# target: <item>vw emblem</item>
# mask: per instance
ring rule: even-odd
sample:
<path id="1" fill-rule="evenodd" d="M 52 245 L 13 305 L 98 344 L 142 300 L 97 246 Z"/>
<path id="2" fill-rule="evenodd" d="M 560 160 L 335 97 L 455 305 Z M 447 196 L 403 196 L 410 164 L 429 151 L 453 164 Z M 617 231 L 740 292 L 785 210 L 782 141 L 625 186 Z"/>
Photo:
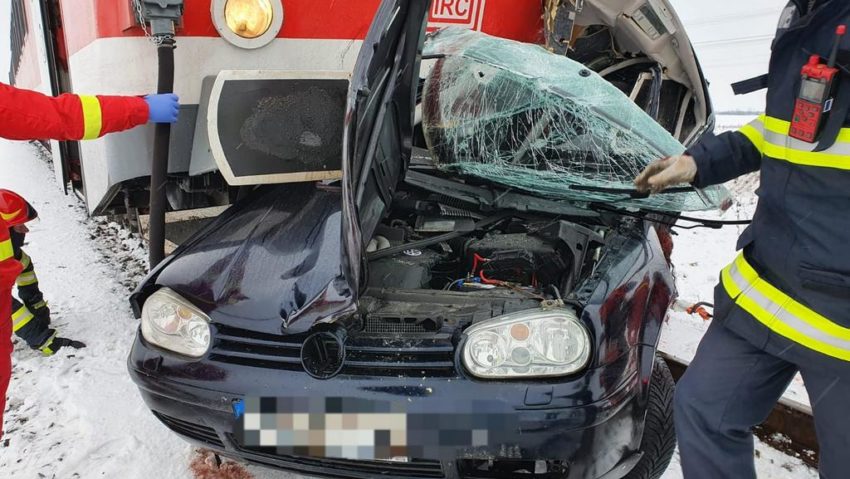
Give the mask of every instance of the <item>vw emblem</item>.
<path id="1" fill-rule="evenodd" d="M 338 375 L 344 365 L 345 355 L 345 334 L 341 332 L 321 331 L 308 336 L 302 345 L 300 357 L 303 368 L 309 375 L 317 379 L 328 379 Z"/>

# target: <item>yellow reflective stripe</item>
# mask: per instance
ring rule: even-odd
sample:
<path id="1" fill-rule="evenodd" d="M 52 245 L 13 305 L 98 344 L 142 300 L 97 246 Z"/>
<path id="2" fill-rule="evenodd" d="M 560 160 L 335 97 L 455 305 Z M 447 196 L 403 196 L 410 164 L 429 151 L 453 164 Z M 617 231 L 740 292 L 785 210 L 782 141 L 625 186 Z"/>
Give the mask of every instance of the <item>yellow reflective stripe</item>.
<path id="1" fill-rule="evenodd" d="M 738 267 L 738 271 L 746 282 L 752 283 L 759 279 L 759 276 L 757 272 L 746 260 L 743 254 L 739 254 L 734 264 Z"/>
<path id="2" fill-rule="evenodd" d="M 839 348 L 821 341 L 799 332 L 789 325 L 779 320 L 775 313 L 770 312 L 764 309 L 755 302 L 745 296 L 741 296 L 736 303 L 762 323 L 773 331 L 795 342 L 815 351 L 846 361 L 850 361 L 850 350 Z"/>
<path id="3" fill-rule="evenodd" d="M 763 134 L 756 129 L 750 125 L 746 125 L 739 129 L 739 132 L 746 136 L 759 152 L 763 154 L 763 145 L 765 140 Z"/>
<path id="4" fill-rule="evenodd" d="M 763 116 L 765 130 L 771 132 L 786 136 L 789 135 L 791 122 L 783 120 L 773 117 Z"/>
<path id="5" fill-rule="evenodd" d="M 764 116 L 762 115 L 751 123 L 740 128 L 739 132 L 746 136 L 759 152 L 763 153 L 763 145 L 765 141 L 764 133 L 763 132 L 764 126 L 763 122 Z"/>
<path id="6" fill-rule="evenodd" d="M 97 139 L 100 136 L 102 128 L 102 113 L 100 103 L 96 96 L 79 95 L 82 105 L 84 128 L 84 133 L 83 140 Z"/>
<path id="7" fill-rule="evenodd" d="M 11 240 L 6 240 L 4 241 L 0 241 L 0 261 L 3 261 L 14 258 L 14 249 Z"/>
<path id="8" fill-rule="evenodd" d="M 809 152 L 798 150 L 776 145 L 766 141 L 764 144 L 763 154 L 774 159 L 787 161 L 793 163 L 807 166 L 824 167 L 845 170 L 850 170 L 850 156 L 846 155 L 817 152 Z"/>
<path id="9" fill-rule="evenodd" d="M 742 291 L 738 285 L 734 281 L 731 277 L 730 271 L 733 265 L 731 264 L 723 269 L 721 275 L 721 281 L 727 293 L 731 298 L 736 299 L 742 294 Z"/>
<path id="10" fill-rule="evenodd" d="M 18 331 L 29 323 L 35 316 L 25 307 L 27 306 L 23 306 L 14 312 L 12 316 L 13 324 L 13 331 Z"/>
<path id="11" fill-rule="evenodd" d="M 765 132 L 761 150 L 763 155 L 774 159 L 807 166 L 832 168 L 844 170 L 850 170 L 850 157 L 847 153 L 850 148 L 850 128 L 843 128 L 840 132 L 834 146 L 825 152 L 814 152 L 815 144 L 805 144 L 788 136 L 790 130 L 791 122 L 763 115 L 762 119 Z M 745 131 L 740 131 L 746 135 Z M 798 145 L 795 149 L 794 144 Z"/>
<path id="12" fill-rule="evenodd" d="M 722 283 L 727 293 L 734 299 L 736 303 L 760 322 L 775 332 L 804 346 L 830 356 L 850 361 L 850 329 L 843 327 L 805 306 L 758 276 L 758 274 L 746 260 L 742 254 L 722 272 Z"/>
<path id="13" fill-rule="evenodd" d="M 20 261 L 25 271 L 30 266 L 31 262 L 31 258 L 23 251 L 21 251 L 21 256 Z"/>
<path id="14" fill-rule="evenodd" d="M 850 342 L 850 329 L 845 328 L 831 321 L 825 317 L 805 306 L 788 296 L 772 285 L 763 280 L 760 280 L 752 285 L 754 288 L 766 296 L 772 301 L 781 305 L 784 310 L 800 319 L 814 328 L 830 336 L 841 340 Z"/>
<path id="15" fill-rule="evenodd" d="M 32 309 L 37 310 L 42 308 L 47 307 L 47 305 L 46 301 L 42 300 L 32 305 Z"/>
<path id="16" fill-rule="evenodd" d="M 34 272 L 27 272 L 19 275 L 16 282 L 18 286 L 27 286 L 38 283 L 38 280 Z"/>
<path id="17" fill-rule="evenodd" d="M 53 342 L 56 337 L 57 333 L 55 331 L 39 348 L 43 355 L 48 356 L 55 354 L 55 351 L 51 347 Z"/>
<path id="18" fill-rule="evenodd" d="M 6 213 L 0 212 L 0 216 L 4 221 L 8 221 L 13 219 L 17 217 L 21 212 L 21 210 L 17 210 L 14 212 L 10 213 Z"/>

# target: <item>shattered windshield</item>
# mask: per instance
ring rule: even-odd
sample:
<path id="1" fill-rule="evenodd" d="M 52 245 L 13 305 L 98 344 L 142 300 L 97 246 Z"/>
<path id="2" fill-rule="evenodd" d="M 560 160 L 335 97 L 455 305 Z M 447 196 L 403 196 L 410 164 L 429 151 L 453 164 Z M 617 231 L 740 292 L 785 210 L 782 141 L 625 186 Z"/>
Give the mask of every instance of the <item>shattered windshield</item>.
<path id="1" fill-rule="evenodd" d="M 692 211 L 718 208 L 729 199 L 728 191 L 720 186 L 697 191 L 657 195 L 641 199 L 630 197 L 634 177 L 652 160 L 684 152 L 684 146 L 617 88 L 579 63 L 549 52 L 538 46 L 488 36 L 482 33 L 450 27 L 432 36 L 426 44 L 426 55 L 439 58 L 426 79 L 423 96 L 423 127 L 430 151 L 441 169 L 481 179 L 548 198 L 584 202 L 606 202 L 631 207 L 671 211 Z"/>

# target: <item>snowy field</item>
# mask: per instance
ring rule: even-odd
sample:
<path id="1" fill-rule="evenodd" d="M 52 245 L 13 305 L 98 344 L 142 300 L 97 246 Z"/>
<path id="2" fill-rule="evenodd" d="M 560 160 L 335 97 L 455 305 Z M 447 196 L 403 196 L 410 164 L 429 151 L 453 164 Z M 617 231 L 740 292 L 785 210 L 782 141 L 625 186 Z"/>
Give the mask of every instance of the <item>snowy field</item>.
<path id="1" fill-rule="evenodd" d="M 7 434 L 0 446 L 0 477 L 17 479 L 135 478 L 191 479 L 190 463 L 197 457 L 192 448 L 160 425 L 146 409 L 126 372 L 125 359 L 137 326 L 127 302 L 128 293 L 144 272 L 146 254 L 141 243 L 116 226 L 86 218 L 85 211 L 75 196 L 65 196 L 57 186 L 48 165 L 36 157 L 36 149 L 26 144 L 0 141 L 0 185 L 25 195 L 40 212 L 41 221 L 32 227 L 25 250 L 33 257 L 42 287 L 54 313 L 54 323 L 64 336 L 85 341 L 89 347 L 80 351 L 63 350 L 54 357 L 44 358 L 18 343 L 14 355 L 14 370 L 5 422 Z M 740 229 L 728 228 L 720 231 L 706 230 L 684 231 L 677 237 L 674 258 L 682 297 L 710 301 L 718 271 L 734 257 L 734 243 Z M 689 360 L 707 324 L 683 314 L 673 314 L 661 340 L 663 350 Z M 755 454 L 760 479 L 817 478 L 817 472 L 760 443 Z M 752 178 L 732 185 L 741 203 L 722 215 L 723 219 L 748 218 L 754 207 Z M 248 466 L 246 478 L 279 479 L 298 476 Z M 664 479 L 682 478 L 676 457 Z M 799 384 L 790 394 L 800 401 L 806 398 Z M 209 479 L 225 476 L 205 476 Z"/>

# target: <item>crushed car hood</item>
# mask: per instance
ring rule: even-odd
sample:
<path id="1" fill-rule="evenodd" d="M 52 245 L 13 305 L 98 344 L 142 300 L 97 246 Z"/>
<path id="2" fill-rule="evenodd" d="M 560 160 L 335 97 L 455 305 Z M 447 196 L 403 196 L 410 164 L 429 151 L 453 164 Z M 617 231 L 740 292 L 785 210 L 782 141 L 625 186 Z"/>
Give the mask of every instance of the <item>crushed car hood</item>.
<path id="1" fill-rule="evenodd" d="M 210 315 L 216 323 L 224 320 L 231 326 L 270 333 L 279 332 L 281 323 L 292 333 L 306 331 L 317 322 L 330 322 L 353 311 L 353 295 L 342 273 L 341 220 L 340 191 L 311 184 L 294 185 L 262 187 L 218 217 L 203 231 L 169 257 L 167 266 L 158 270 L 156 283 L 174 290 Z"/>
<path id="2" fill-rule="evenodd" d="M 160 287 L 170 287 L 209 314 L 214 322 L 225 319 L 228 325 L 266 333 L 282 327 L 290 334 L 305 332 L 318 322 L 333 322 L 356 311 L 364 254 L 361 237 L 370 238 L 391 202 L 397 184 L 402 179 L 411 154 L 415 103 L 418 84 L 419 63 L 430 0 L 383 0 L 362 47 L 351 80 L 344 123 L 342 188 L 335 191 L 312 183 L 265 186 L 253 192 L 249 198 L 240 200 L 151 271 L 130 300 L 137 318 L 147 297 Z"/>

